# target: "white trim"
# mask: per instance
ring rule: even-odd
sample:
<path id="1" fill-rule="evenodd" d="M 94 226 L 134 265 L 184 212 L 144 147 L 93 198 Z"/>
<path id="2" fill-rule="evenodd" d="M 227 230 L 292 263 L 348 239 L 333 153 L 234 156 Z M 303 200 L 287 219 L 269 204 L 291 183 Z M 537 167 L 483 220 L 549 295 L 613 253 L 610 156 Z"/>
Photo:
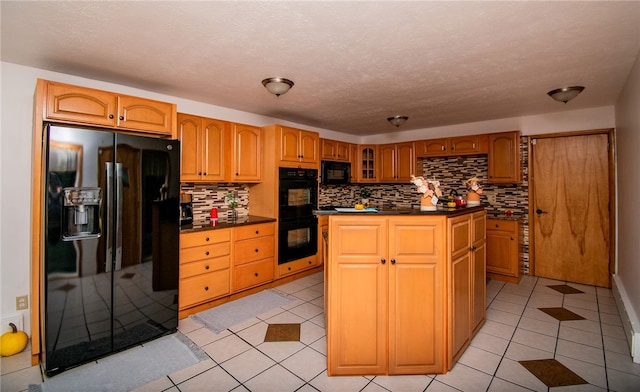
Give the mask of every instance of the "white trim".
<path id="1" fill-rule="evenodd" d="M 623 284 L 615 273 L 612 280 L 613 284 L 612 291 L 617 304 L 625 333 L 630 349 L 633 362 L 640 364 L 640 322 L 636 313 L 632 306 Z"/>

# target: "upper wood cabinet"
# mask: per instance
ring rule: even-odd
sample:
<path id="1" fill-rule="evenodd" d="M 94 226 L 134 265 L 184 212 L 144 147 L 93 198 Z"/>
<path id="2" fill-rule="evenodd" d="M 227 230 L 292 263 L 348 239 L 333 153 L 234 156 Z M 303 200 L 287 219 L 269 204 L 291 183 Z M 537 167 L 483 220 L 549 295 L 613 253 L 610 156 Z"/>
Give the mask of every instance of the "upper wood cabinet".
<path id="1" fill-rule="evenodd" d="M 178 135 L 181 142 L 181 173 L 180 178 L 182 182 L 222 182 L 228 179 L 230 144 L 230 123 L 223 121 L 178 113 Z"/>
<path id="2" fill-rule="evenodd" d="M 508 132 L 488 134 L 488 183 L 504 183 L 513 184 L 521 182 L 520 158 L 520 131 L 512 131 Z"/>
<path id="3" fill-rule="evenodd" d="M 176 137 L 176 105 L 174 104 L 93 89 L 53 82 L 46 82 L 46 102 L 44 118 L 47 120 L 124 129 L 167 136 Z"/>
<path id="4" fill-rule="evenodd" d="M 449 149 L 449 139 L 445 138 L 435 139 L 415 141 L 416 151 L 416 157 L 437 156 L 443 156 L 448 155 Z"/>
<path id="5" fill-rule="evenodd" d="M 411 178 L 415 173 L 416 160 L 414 142 L 404 142 L 406 143 L 386 144 L 379 146 L 380 168 L 380 182 L 402 182 L 400 183 L 410 182 Z"/>
<path id="6" fill-rule="evenodd" d="M 321 147 L 321 160 L 350 161 L 350 143 L 328 139 L 320 139 Z"/>
<path id="7" fill-rule="evenodd" d="M 486 154 L 488 149 L 487 143 L 488 139 L 487 134 L 473 135 L 446 138 L 432 139 L 416 141 L 416 156 L 421 157 L 446 156 L 482 154 Z"/>
<path id="8" fill-rule="evenodd" d="M 181 182 L 203 182 L 207 183 L 216 182 L 259 182 L 261 178 L 260 164 L 261 132 L 260 128 L 251 126 L 180 113 L 178 117 L 178 123 L 179 137 L 181 141 Z"/>
<path id="9" fill-rule="evenodd" d="M 352 171 L 356 169 L 356 182 L 370 182 L 374 183 L 379 181 L 379 152 L 378 145 L 358 145 L 357 156 L 357 164 L 354 168 L 352 165 Z"/>
<path id="10" fill-rule="evenodd" d="M 232 130 L 233 151 L 232 159 L 231 176 L 230 181 L 235 182 L 245 182 L 249 183 L 261 181 L 261 130 L 259 127 L 242 124 L 232 123 Z"/>
<path id="11" fill-rule="evenodd" d="M 294 163 L 301 163 L 318 164 L 319 146 L 319 134 L 316 132 L 301 130 L 289 127 L 279 126 L 280 130 L 280 162 L 286 164 L 287 162 Z"/>

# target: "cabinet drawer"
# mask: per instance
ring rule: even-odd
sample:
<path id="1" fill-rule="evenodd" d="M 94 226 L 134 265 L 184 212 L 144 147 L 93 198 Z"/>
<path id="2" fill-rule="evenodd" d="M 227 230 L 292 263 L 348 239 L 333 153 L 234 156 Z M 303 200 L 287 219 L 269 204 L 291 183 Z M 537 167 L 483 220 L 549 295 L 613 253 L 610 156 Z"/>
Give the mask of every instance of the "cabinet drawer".
<path id="1" fill-rule="evenodd" d="M 231 229 L 218 229 L 214 230 L 209 230 L 201 232 L 182 234 L 180 236 L 180 249 L 187 248 L 197 246 L 205 245 L 213 243 L 217 243 L 226 241 L 230 241 L 231 237 Z"/>
<path id="2" fill-rule="evenodd" d="M 306 257 L 306 258 L 278 265 L 278 276 L 281 277 L 314 267 L 319 264 L 317 256 Z"/>
<path id="3" fill-rule="evenodd" d="M 179 307 L 180 309 L 201 303 L 223 295 L 228 295 L 230 292 L 230 269 L 226 269 L 218 271 L 183 279 L 180 279 L 179 288 Z"/>
<path id="4" fill-rule="evenodd" d="M 227 256 L 217 257 L 193 262 L 189 263 L 185 263 L 180 265 L 180 278 L 185 278 L 220 270 L 230 267 L 230 257 L 228 254 Z"/>
<path id="5" fill-rule="evenodd" d="M 246 264 L 240 266 L 236 266 L 234 270 L 233 287 L 233 291 L 238 291 L 268 282 L 274 279 L 274 258 L 268 258 L 268 259 Z"/>
<path id="6" fill-rule="evenodd" d="M 487 231 L 499 230 L 500 231 L 506 231 L 510 232 L 514 234 L 514 236 L 517 231 L 518 227 L 518 221 L 511 220 L 487 219 Z"/>
<path id="7" fill-rule="evenodd" d="M 180 264 L 188 263 L 193 261 L 222 256 L 230 254 L 230 242 L 224 242 L 220 243 L 216 243 L 204 246 L 195 247 L 183 249 L 180 250 Z"/>
<path id="8" fill-rule="evenodd" d="M 235 228 L 235 239 L 239 241 L 242 240 L 251 239 L 266 236 L 273 236 L 275 232 L 275 223 L 267 223 L 265 224 L 260 224 L 244 226 Z"/>
<path id="9" fill-rule="evenodd" d="M 275 253 L 275 236 L 268 236 L 258 238 L 235 242 L 234 249 L 234 264 L 237 265 L 243 264 L 270 257 L 274 257 Z"/>

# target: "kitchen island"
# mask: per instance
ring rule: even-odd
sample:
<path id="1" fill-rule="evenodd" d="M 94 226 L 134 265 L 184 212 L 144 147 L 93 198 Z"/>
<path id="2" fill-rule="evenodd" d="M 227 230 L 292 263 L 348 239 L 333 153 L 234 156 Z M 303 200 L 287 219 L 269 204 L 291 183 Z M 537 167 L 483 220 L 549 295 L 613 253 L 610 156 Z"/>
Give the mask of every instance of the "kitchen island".
<path id="1" fill-rule="evenodd" d="M 330 213 L 328 219 L 328 248 L 325 275 L 325 286 L 328 372 L 329 376 L 342 375 L 425 374 L 446 373 L 460 357 L 485 319 L 486 296 L 485 239 L 486 214 L 484 208 L 476 207 L 422 212 L 415 210 L 342 213 Z"/>

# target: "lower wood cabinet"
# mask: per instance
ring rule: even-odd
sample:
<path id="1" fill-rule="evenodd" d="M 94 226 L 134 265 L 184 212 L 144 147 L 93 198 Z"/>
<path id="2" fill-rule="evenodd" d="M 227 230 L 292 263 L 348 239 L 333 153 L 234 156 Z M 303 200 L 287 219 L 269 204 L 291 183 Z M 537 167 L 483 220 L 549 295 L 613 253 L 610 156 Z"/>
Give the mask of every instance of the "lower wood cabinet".
<path id="1" fill-rule="evenodd" d="M 265 223 L 238 227 L 233 229 L 233 251 L 232 290 L 236 292 L 270 282 L 274 279 L 275 259 L 275 223 Z"/>
<path id="2" fill-rule="evenodd" d="M 486 268 L 485 264 L 486 250 L 485 228 L 486 224 L 486 213 L 482 211 L 471 215 L 466 215 L 449 219 L 448 224 L 448 257 L 450 261 L 450 275 L 448 279 L 448 320 L 449 326 L 447 368 L 451 369 L 468 346 L 472 338 L 484 322 L 486 313 Z"/>
<path id="3" fill-rule="evenodd" d="M 487 241 L 487 274 L 489 278 L 518 284 L 521 276 L 521 267 L 519 259 L 519 242 L 521 227 L 520 222 L 516 220 L 487 219 L 487 227 L 486 231 Z"/>
<path id="4" fill-rule="evenodd" d="M 327 341 L 328 375 L 428 374 L 444 373 L 453 366 L 485 319 L 486 295 L 485 276 L 485 211 L 449 218 L 442 216 L 367 216 L 335 215 L 329 217 L 329 259 L 325 262 L 327 270 Z"/>
<path id="5" fill-rule="evenodd" d="M 396 374 L 415 374 L 442 373 L 445 369 L 446 289 L 446 239 L 445 232 L 446 222 L 445 218 L 403 217 L 371 217 L 331 216 L 329 226 L 329 250 L 327 334 L 329 375 Z"/>
<path id="6" fill-rule="evenodd" d="M 180 310 L 206 302 L 230 293 L 231 228 L 201 232 L 180 234 L 180 272 L 178 301 Z"/>

